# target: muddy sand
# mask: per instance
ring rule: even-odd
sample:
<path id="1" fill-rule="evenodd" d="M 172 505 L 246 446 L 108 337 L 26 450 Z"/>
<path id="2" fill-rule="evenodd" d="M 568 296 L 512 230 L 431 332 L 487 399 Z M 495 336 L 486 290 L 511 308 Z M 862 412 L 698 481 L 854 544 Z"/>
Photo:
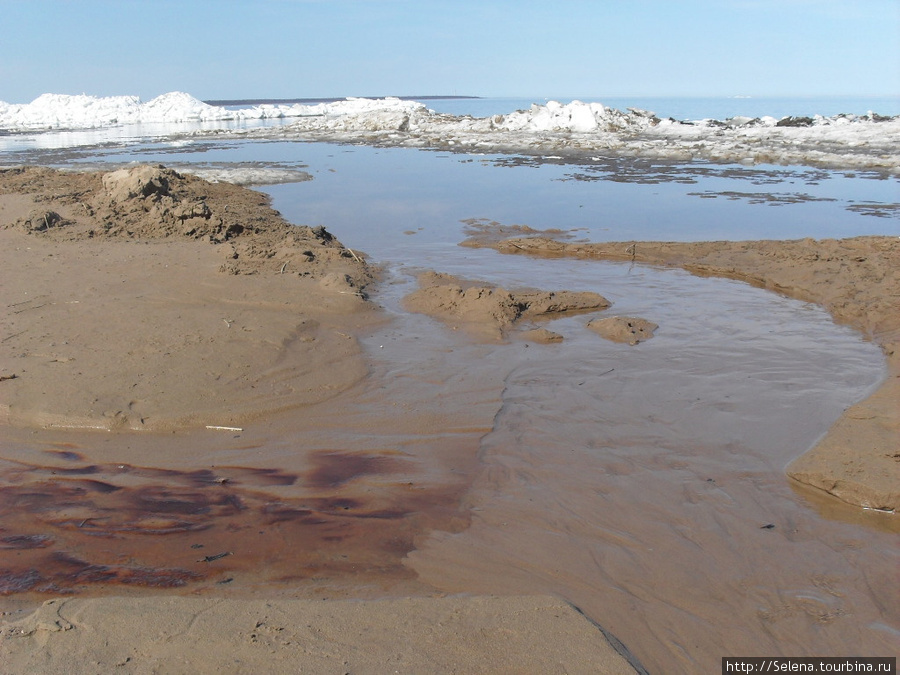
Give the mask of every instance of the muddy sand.
<path id="1" fill-rule="evenodd" d="M 358 338 L 386 320 L 365 294 L 377 276 L 362 254 L 344 246 L 323 229 L 287 224 L 259 193 L 150 166 L 121 172 L 81 174 L 34 168 L 0 171 L 0 247 L 4 320 L 0 348 L 0 413 L 5 434 L 2 549 L 3 629 L 0 654 L 11 671 L 73 672 L 73 658 L 85 672 L 119 667 L 123 672 L 248 671 L 264 668 L 342 668 L 341 672 L 414 672 L 451 663 L 456 672 L 631 672 L 627 649 L 568 604 L 552 598 L 441 597 L 401 562 L 429 530 L 459 531 L 468 525 L 460 504 L 496 405 L 495 392 L 468 403 L 469 417 L 407 420 L 410 415 L 376 419 L 353 412 L 379 393 L 359 387 L 371 375 Z M 839 241 L 575 244 L 537 237 L 502 240 L 469 241 L 511 253 L 604 258 L 683 267 L 695 273 L 736 278 L 824 305 L 838 321 L 851 324 L 879 343 L 888 357 L 889 377 L 873 396 L 849 409 L 817 446 L 790 465 L 789 475 L 861 506 L 895 510 L 900 502 L 898 448 L 898 241 L 884 236 Z M 408 310 L 431 314 L 491 341 L 513 332 L 522 318 L 603 308 L 606 301 L 598 295 L 545 291 L 516 292 L 432 274 L 406 302 Z M 256 573 L 250 566 L 270 565 L 279 580 L 295 578 L 310 592 L 250 599 L 228 591 L 233 576 Z M 384 451 L 385 440 L 430 433 L 432 466 Z M 621 318 L 591 327 L 610 339 L 634 342 L 652 337 L 654 325 Z M 219 531 L 259 532 L 252 564 L 231 553 L 232 540 L 208 530 L 211 519 L 223 522 Z M 356 425 L 370 435 L 375 453 L 335 451 L 336 438 Z M 32 614 L 36 599 L 80 593 L 92 583 L 120 589 L 119 597 L 52 599 Z M 292 470 L 239 466 L 268 443 Z M 140 596 L 148 588 L 200 588 L 207 598 Z M 178 566 L 146 535 L 163 535 L 186 552 Z M 408 378 L 409 399 L 394 402 L 402 410 L 415 409 L 416 381 Z M 527 338 L 551 344 L 559 336 L 540 328 Z M 460 476 L 454 484 L 429 485 L 437 474 Z M 288 556 L 303 572 L 278 568 Z M 400 600 L 352 601 L 398 595 L 417 596 Z M 228 452 L 209 434 L 231 438 Z M 84 433 L 93 433 L 91 452 L 84 452 Z M 34 534 L 36 521 L 57 534 Z M 296 440 L 318 451 L 297 453 Z M 240 436 L 244 424 L 257 430 Z"/>

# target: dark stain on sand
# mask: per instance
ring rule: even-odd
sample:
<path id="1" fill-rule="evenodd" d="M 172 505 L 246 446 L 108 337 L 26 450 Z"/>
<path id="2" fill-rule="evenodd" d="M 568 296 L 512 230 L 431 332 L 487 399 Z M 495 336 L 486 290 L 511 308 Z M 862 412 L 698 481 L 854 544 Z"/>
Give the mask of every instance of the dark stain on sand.
<path id="1" fill-rule="evenodd" d="M 458 507 L 461 489 L 420 485 L 410 480 L 412 467 L 396 456 L 335 451 L 310 453 L 308 471 L 298 474 L 267 468 L 231 466 L 186 470 L 164 469 L 123 464 L 88 463 L 81 454 L 51 451 L 55 463 L 44 465 L 20 463 L 0 476 L 0 594 L 107 594 L 113 587 L 176 588 L 220 580 L 225 572 L 236 586 L 244 578 L 266 583 L 307 579 L 362 582 L 413 577 L 402 561 L 418 535 L 432 528 L 458 531 L 469 523 Z M 198 557 L 197 548 L 211 553 Z"/>
<path id="2" fill-rule="evenodd" d="M 312 487 L 321 488 L 333 488 L 341 486 L 357 478 L 368 475 L 384 474 L 394 472 L 398 467 L 397 459 L 390 457 L 366 454 L 357 454 L 342 452 L 320 452 L 312 456 L 314 467 L 306 476 L 307 484 Z"/>

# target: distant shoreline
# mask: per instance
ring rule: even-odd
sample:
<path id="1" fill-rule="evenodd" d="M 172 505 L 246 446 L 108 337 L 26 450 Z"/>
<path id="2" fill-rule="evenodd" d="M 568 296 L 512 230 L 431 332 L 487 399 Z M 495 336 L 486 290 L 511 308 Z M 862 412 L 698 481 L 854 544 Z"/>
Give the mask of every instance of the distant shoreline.
<path id="1" fill-rule="evenodd" d="M 220 107 L 242 105 L 280 105 L 332 103 L 346 100 L 348 97 L 334 97 L 332 98 L 305 98 L 283 99 L 241 99 L 207 100 L 203 102 L 209 105 Z M 443 95 L 427 95 L 425 96 L 401 96 L 391 97 L 403 100 L 413 100 L 417 101 L 432 100 L 470 100 L 482 98 L 477 96 Z M 385 96 L 359 97 L 357 98 L 385 98 Z"/>

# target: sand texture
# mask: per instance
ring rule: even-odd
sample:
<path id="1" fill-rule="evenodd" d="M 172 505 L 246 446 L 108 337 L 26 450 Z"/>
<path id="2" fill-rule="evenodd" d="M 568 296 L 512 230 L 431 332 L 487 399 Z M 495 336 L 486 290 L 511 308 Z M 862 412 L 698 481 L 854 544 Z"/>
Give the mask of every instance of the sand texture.
<path id="1" fill-rule="evenodd" d="M 103 672 L 138 673 L 458 673 L 537 674 L 550 673 L 635 673 L 625 658 L 616 651 L 601 631 L 565 602 L 546 597 L 490 598 L 414 598 L 381 601 L 231 600 L 156 598 L 60 599 L 47 601 L 37 612 L 20 621 L 4 624 L 0 633 L 0 672 L 56 675 Z"/>
<path id="2" fill-rule="evenodd" d="M 693 243 L 649 242 L 569 243 L 542 236 L 498 240 L 481 235 L 465 242 L 473 246 L 491 246 L 504 253 L 543 256 L 566 256 L 681 267 L 695 274 L 731 278 L 824 306 L 837 322 L 852 325 L 881 346 L 888 362 L 888 375 L 881 387 L 866 399 L 848 409 L 817 445 L 789 465 L 786 472 L 794 479 L 826 491 L 853 505 L 895 511 L 900 509 L 900 365 L 900 238 L 873 236 L 836 240 L 756 241 L 732 242 L 726 241 Z"/>

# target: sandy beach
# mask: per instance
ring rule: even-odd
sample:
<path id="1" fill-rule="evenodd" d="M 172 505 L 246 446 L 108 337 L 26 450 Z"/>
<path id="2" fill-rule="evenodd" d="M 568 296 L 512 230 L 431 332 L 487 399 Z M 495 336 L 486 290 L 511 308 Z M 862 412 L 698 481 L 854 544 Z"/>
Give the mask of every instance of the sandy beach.
<path id="1" fill-rule="evenodd" d="M 548 595 L 449 595 L 426 578 L 434 563 L 408 560 L 432 531 L 462 532 L 470 525 L 465 493 L 478 469 L 479 440 L 493 425 L 497 392 L 447 410 L 445 419 L 414 414 L 415 380 L 395 406 L 411 414 L 371 416 L 366 403 L 379 393 L 360 340 L 388 320 L 367 297 L 379 277 L 362 252 L 349 248 L 323 229 L 290 225 L 256 192 L 151 166 L 124 171 L 83 174 L 38 168 L 0 170 L 0 263 L 5 271 L 0 297 L 5 312 L 0 348 L 0 422 L 10 450 L 3 462 L 0 587 L 0 672 L 258 672 L 262 669 L 307 672 L 641 672 L 622 635 L 613 636 L 564 600 Z M 855 506 L 891 511 L 900 508 L 900 409 L 900 313 L 900 240 L 886 236 L 823 241 L 587 244 L 491 232 L 466 242 L 512 254 L 613 260 L 683 268 L 695 274 L 733 278 L 819 305 L 881 346 L 889 376 L 870 397 L 847 410 L 815 447 L 788 466 L 788 476 Z M 524 318 L 605 308 L 604 297 L 547 289 L 525 294 L 427 272 L 406 308 L 440 317 L 447 329 L 466 328 L 476 339 L 497 340 Z M 433 451 L 427 463 L 402 454 L 402 437 L 428 433 Z M 265 565 L 304 590 L 266 595 Z M 282 456 L 277 470 L 244 459 L 268 443 Z M 614 327 L 625 344 L 652 338 L 653 325 Z M 341 445 L 351 429 L 371 437 L 371 448 L 349 450 Z M 252 593 L 230 590 L 230 581 L 242 574 L 256 581 Z M 245 560 L 234 554 L 235 532 L 254 550 Z M 545 329 L 525 338 L 547 345 L 557 339 Z M 91 559 L 68 554 L 66 546 L 97 555 Z"/>

